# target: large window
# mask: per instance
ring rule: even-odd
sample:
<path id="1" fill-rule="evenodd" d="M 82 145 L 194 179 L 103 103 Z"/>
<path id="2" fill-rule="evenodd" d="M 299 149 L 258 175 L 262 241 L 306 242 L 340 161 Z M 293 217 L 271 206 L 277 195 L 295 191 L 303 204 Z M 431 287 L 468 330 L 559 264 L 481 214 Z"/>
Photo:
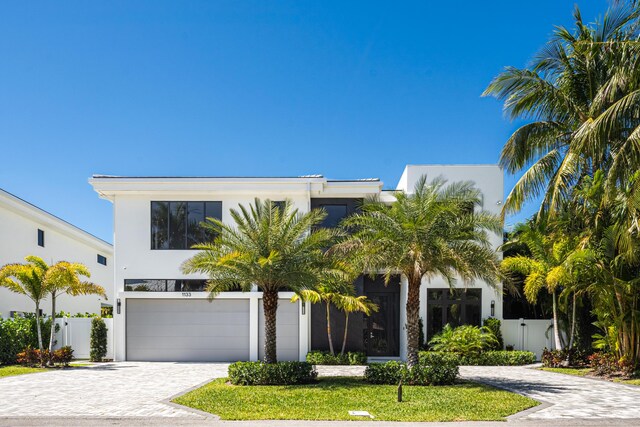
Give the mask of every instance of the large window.
<path id="1" fill-rule="evenodd" d="M 208 202 L 184 202 L 152 201 L 151 206 L 151 249 L 188 249 L 196 244 L 212 240 L 215 237 L 211 231 L 202 227 L 201 223 L 207 218 L 211 217 L 221 219 L 222 215 L 222 203 L 218 201 Z"/>
<path id="2" fill-rule="evenodd" d="M 152 279 L 125 279 L 125 291 L 144 292 L 191 292 L 206 291 L 206 280 L 176 279 L 178 280 Z"/>
<path id="3" fill-rule="evenodd" d="M 481 289 L 452 289 L 444 288 L 442 289 L 428 289 L 427 294 L 427 338 L 429 339 L 441 331 L 447 323 L 454 327 L 465 324 L 481 326 Z"/>
<path id="4" fill-rule="evenodd" d="M 359 210 L 359 205 L 363 199 L 339 198 L 311 198 L 311 207 L 314 209 L 324 209 L 327 215 L 319 227 L 326 228 L 332 228 L 337 227 L 344 218 Z"/>

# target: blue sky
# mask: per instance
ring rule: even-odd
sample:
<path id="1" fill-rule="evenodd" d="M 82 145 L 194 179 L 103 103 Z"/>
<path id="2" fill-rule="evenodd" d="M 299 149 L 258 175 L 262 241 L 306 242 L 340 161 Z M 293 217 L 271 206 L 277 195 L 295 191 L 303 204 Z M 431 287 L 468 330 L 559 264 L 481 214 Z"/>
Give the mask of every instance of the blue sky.
<path id="1" fill-rule="evenodd" d="M 332 178 L 380 177 L 390 189 L 395 186 L 406 163 L 496 163 L 503 143 L 518 124 L 504 119 L 500 102 L 479 96 L 489 82 L 505 65 L 522 66 L 547 39 L 554 25 L 572 25 L 573 1 L 562 0 L 469 2 L 220 1 L 157 1 L 61 2 L 3 2 L 0 6 L 0 145 L 3 156 L 0 187 L 104 239 L 112 241 L 111 203 L 98 198 L 86 181 L 93 174 L 140 175 L 294 175 L 320 173 Z M 584 19 L 591 21 L 608 7 L 606 0 L 580 1 Z M 531 207 L 509 223 L 532 213 Z M 508 176 L 506 190 L 515 182 Z"/>

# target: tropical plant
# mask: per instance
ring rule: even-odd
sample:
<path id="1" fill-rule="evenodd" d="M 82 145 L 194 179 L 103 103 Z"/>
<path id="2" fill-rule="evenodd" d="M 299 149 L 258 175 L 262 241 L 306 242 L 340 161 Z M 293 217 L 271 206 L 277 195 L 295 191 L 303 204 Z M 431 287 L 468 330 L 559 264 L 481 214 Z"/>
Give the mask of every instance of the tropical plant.
<path id="1" fill-rule="evenodd" d="M 585 24 L 577 7 L 574 13 L 575 25 L 572 30 L 558 25 L 549 42 L 534 58 L 530 66 L 523 69 L 508 67 L 492 81 L 484 93 L 504 101 L 504 110 L 511 119 L 534 120 L 518 128 L 506 142 L 501 153 L 500 163 L 509 174 L 525 171 L 508 196 L 504 205 L 503 214 L 519 211 L 525 202 L 533 200 L 542 195 L 540 214 L 559 211 L 565 202 L 571 199 L 575 185 L 598 169 L 605 170 L 608 192 L 613 191 L 618 184 L 627 182 L 629 177 L 640 168 L 640 83 L 639 2 L 615 2 L 600 21 L 590 24 Z"/>
<path id="2" fill-rule="evenodd" d="M 55 324 L 56 312 L 56 298 L 62 295 L 67 294 L 72 296 L 87 295 L 99 295 L 106 299 L 107 298 L 105 290 L 102 286 L 82 280 L 84 278 L 89 278 L 91 274 L 86 266 L 80 263 L 72 263 L 64 261 L 60 261 L 53 265 L 49 266 L 43 262 L 41 266 L 46 269 L 45 279 L 46 283 L 46 287 L 51 297 L 51 311 L 52 323 Z M 54 328 L 51 328 L 49 347 L 49 351 L 53 353 L 54 339 Z"/>
<path id="3" fill-rule="evenodd" d="M 367 200 L 361 211 L 347 218 L 342 223 L 352 234 L 336 246 L 336 250 L 353 254 L 366 272 L 383 272 L 387 284 L 393 275 L 402 273 L 408 282 L 406 311 L 407 345 L 407 362 L 410 367 L 418 364 L 420 288 L 423 280 L 435 277 L 444 277 L 452 288 L 459 278 L 466 284 L 483 279 L 488 285 L 497 285 L 499 276 L 497 256 L 489 241 L 489 232 L 500 233 L 502 229 L 500 220 L 494 215 L 480 209 L 482 201 L 481 192 L 470 182 L 457 182 L 448 184 L 443 178 L 437 178 L 429 183 L 424 175 L 417 182 L 413 193 L 409 194 L 401 191 L 395 193 L 396 199 L 390 206 L 376 199 Z"/>
<path id="4" fill-rule="evenodd" d="M 105 357 L 107 353 L 107 329 L 106 324 L 102 318 L 98 317 L 94 317 L 91 322 L 90 343 L 90 360 L 94 362 L 101 362 Z"/>
<path id="5" fill-rule="evenodd" d="M 251 291 L 255 284 L 261 292 L 265 318 L 265 363 L 277 363 L 276 346 L 276 316 L 278 304 L 278 291 L 292 291 L 297 293 L 315 287 L 322 269 L 324 249 L 330 246 L 335 234 L 332 230 L 321 228 L 311 232 L 327 215 L 320 209 L 301 214 L 288 200 L 281 207 L 268 200 L 262 201 L 257 199 L 248 207 L 239 205 L 239 210 L 231 209 L 230 214 L 234 223 L 228 225 L 215 218 L 207 218 L 203 226 L 214 232 L 217 237 L 213 241 L 192 246 L 200 251 L 181 266 L 184 273 L 206 273 L 209 277 L 207 290 L 212 299 L 221 291 L 236 290 Z"/>
<path id="6" fill-rule="evenodd" d="M 544 225 L 530 222 L 518 225 L 512 238 L 505 246 L 512 244 L 525 245 L 530 255 L 518 255 L 504 258 L 501 264 L 501 268 L 507 277 L 517 274 L 525 276 L 524 285 L 524 295 L 529 302 L 535 304 L 541 291 L 545 290 L 551 294 L 553 303 L 552 311 L 553 315 L 553 323 L 554 341 L 556 349 L 562 349 L 564 346 L 561 340 L 557 296 L 563 286 L 571 286 L 575 281 L 570 265 L 567 260 L 576 248 L 577 243 L 573 238 L 565 236 L 555 236 L 547 233 Z"/>
<path id="7" fill-rule="evenodd" d="M 498 341 L 492 331 L 487 327 L 481 327 L 470 325 L 463 325 L 453 328 L 448 324 L 444 326 L 441 332 L 434 336 L 429 342 L 431 349 L 437 352 L 449 352 L 458 353 L 462 356 L 469 356 L 476 355 L 483 351 L 491 349 L 495 347 Z"/>
<path id="8" fill-rule="evenodd" d="M 344 355 L 348 336 L 349 318 L 350 314 L 359 312 L 369 316 L 373 312 L 377 312 L 379 308 L 378 305 L 369 300 L 366 296 L 362 295 L 359 296 L 351 294 L 341 294 L 336 302 L 336 307 L 345 313 L 345 322 L 342 345 L 340 355 Z"/>
<path id="9" fill-rule="evenodd" d="M 33 301 L 35 305 L 35 310 L 38 344 L 39 350 L 43 351 L 43 344 L 40 317 L 40 307 L 43 300 L 48 296 L 49 292 L 45 278 L 48 266 L 41 258 L 34 256 L 28 256 L 24 259 L 28 262 L 24 264 L 8 264 L 0 268 L 0 287 L 4 287 L 13 292 L 24 295 Z"/>

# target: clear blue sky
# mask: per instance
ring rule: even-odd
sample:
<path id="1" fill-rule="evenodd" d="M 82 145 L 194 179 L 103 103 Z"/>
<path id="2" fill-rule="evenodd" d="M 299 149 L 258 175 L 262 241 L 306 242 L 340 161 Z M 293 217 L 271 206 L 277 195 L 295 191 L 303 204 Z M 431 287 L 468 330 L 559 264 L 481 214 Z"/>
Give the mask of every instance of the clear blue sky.
<path id="1" fill-rule="evenodd" d="M 52 2 L 2 2 L 0 8 L 0 145 L 2 152 L 1 187 L 106 240 L 112 241 L 111 203 L 98 198 L 86 181 L 93 174 L 142 175 L 293 175 L 319 173 L 332 178 L 380 177 L 388 188 L 395 186 L 406 163 L 496 163 L 501 146 L 517 125 L 504 119 L 500 102 L 479 96 L 491 79 L 506 65 L 522 66 L 547 39 L 555 24 L 571 25 L 573 1 L 561 0 L 468 2 L 283 1 L 152 1 Z M 584 18 L 590 21 L 607 8 L 606 0 L 580 1 Z M 506 178 L 507 191 L 515 180 Z M 510 222 L 532 213 L 530 209 Z"/>

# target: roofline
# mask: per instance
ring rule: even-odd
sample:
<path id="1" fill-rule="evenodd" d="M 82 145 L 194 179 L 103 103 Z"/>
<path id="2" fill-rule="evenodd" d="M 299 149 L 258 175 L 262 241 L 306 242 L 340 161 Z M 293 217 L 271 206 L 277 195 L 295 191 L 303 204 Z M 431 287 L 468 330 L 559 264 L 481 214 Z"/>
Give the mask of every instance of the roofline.
<path id="1" fill-rule="evenodd" d="M 30 213 L 32 218 L 38 220 L 62 233 L 72 238 L 79 238 L 85 242 L 101 250 L 108 251 L 111 255 L 113 252 L 113 245 L 106 241 L 86 231 L 53 214 L 13 194 L 3 189 L 0 189 L 0 204 L 17 213 Z"/>
<path id="2" fill-rule="evenodd" d="M 497 163 L 481 163 L 473 164 L 475 163 L 465 164 L 447 164 L 443 163 L 441 164 L 437 163 L 431 164 L 426 163 L 424 164 L 406 164 L 405 168 L 412 166 L 416 166 L 439 167 L 497 167 L 501 169 L 503 168 Z"/>
<path id="3" fill-rule="evenodd" d="M 285 180 L 298 179 L 302 180 L 309 179 L 324 178 L 324 175 L 316 175 L 290 176 L 122 176 L 110 175 L 94 174 L 91 179 L 287 179 Z"/>

